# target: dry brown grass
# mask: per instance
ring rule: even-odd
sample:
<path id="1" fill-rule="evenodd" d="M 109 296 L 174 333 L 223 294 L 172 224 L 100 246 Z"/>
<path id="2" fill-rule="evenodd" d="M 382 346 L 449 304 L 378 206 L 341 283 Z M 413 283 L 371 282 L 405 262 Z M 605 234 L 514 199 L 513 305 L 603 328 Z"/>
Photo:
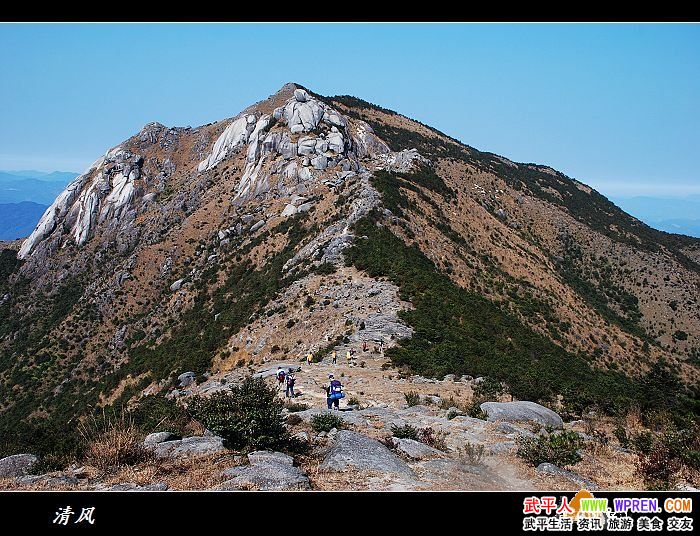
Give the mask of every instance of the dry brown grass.
<path id="1" fill-rule="evenodd" d="M 86 445 L 85 454 L 86 463 L 105 472 L 111 472 L 118 468 L 146 462 L 152 457 L 152 453 L 143 444 L 143 435 L 138 430 L 133 421 L 132 415 L 122 409 L 119 413 L 109 413 L 105 411 L 98 417 L 92 416 L 79 423 L 79 432 Z"/>

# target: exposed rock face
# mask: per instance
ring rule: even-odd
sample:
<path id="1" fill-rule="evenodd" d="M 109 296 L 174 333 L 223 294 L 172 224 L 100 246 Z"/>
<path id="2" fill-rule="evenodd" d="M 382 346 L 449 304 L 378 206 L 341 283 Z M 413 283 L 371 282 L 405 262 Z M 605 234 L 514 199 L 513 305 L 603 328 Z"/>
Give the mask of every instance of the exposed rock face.
<path id="1" fill-rule="evenodd" d="M 517 401 L 504 403 L 494 402 L 486 402 L 481 404 L 480 407 L 487 415 L 487 421 L 526 422 L 536 422 L 546 426 L 551 426 L 555 428 L 563 428 L 563 422 L 560 416 L 552 410 L 533 402 L 527 401 Z"/>
<path id="2" fill-rule="evenodd" d="M 96 225 L 105 223 L 108 228 L 116 228 L 133 220 L 136 214 L 135 199 L 139 196 L 140 190 L 137 183 L 141 175 L 142 157 L 117 147 L 98 160 L 83 174 L 70 183 L 43 215 L 35 230 L 24 242 L 18 254 L 19 258 L 25 259 L 36 249 L 39 244 L 49 240 L 59 246 L 69 237 L 79 246 L 85 244 L 94 232 Z"/>
<path id="3" fill-rule="evenodd" d="M 255 115 L 250 114 L 246 114 L 234 120 L 224 131 L 216 141 L 209 156 L 198 165 L 198 171 L 204 171 L 214 167 L 228 156 L 237 148 L 247 142 L 256 125 L 257 119 Z"/>
<path id="4" fill-rule="evenodd" d="M 397 473 L 407 475 L 413 474 L 410 467 L 393 453 L 388 448 L 378 441 L 356 432 L 345 430 L 341 430 L 336 436 L 333 444 L 319 467 L 324 471 L 341 471 L 351 468 L 360 470 L 377 471 L 385 473 Z"/>
<path id="5" fill-rule="evenodd" d="M 23 476 L 28 474 L 38 461 L 37 457 L 31 454 L 17 454 L 0 459 L 0 478 L 15 477 Z"/>
<path id="6" fill-rule="evenodd" d="M 224 471 L 223 476 L 230 478 L 218 487 L 218 489 L 226 490 L 249 489 L 265 491 L 296 490 L 310 489 L 309 478 L 298 468 L 293 465 L 294 459 L 280 452 L 258 451 L 248 454 L 249 465 L 245 466 L 234 467 Z"/>

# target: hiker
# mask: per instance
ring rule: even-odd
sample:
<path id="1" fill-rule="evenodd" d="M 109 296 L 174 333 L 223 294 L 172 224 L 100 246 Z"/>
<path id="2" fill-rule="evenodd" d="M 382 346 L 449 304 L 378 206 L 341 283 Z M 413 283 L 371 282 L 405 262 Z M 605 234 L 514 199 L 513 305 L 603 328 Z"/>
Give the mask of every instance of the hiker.
<path id="1" fill-rule="evenodd" d="M 350 350 L 347 350 L 346 353 L 346 357 L 348 365 L 350 365 L 352 359 Z"/>
<path id="2" fill-rule="evenodd" d="M 362 348 L 363 352 L 367 352 L 367 343 L 368 342 L 364 341 L 363 342 Z"/>
<path id="3" fill-rule="evenodd" d="M 284 370 L 280 365 L 277 370 L 276 375 L 278 382 L 278 391 L 281 390 L 285 383 L 286 374 Z"/>
<path id="4" fill-rule="evenodd" d="M 291 398 L 295 397 L 294 389 L 295 379 L 292 368 L 290 368 L 286 376 L 286 384 L 285 397 Z"/>
<path id="5" fill-rule="evenodd" d="M 310 351 L 307 356 L 307 364 L 310 365 L 312 364 L 313 360 L 313 355 Z"/>
<path id="6" fill-rule="evenodd" d="M 337 364 L 337 352 L 334 350 L 333 349 L 332 356 L 332 364 Z"/>
<path id="7" fill-rule="evenodd" d="M 325 388 L 327 395 L 327 401 L 328 409 L 332 410 L 334 406 L 336 410 L 339 410 L 339 400 L 345 396 L 342 390 L 342 385 L 340 381 L 335 379 L 333 374 L 329 374 L 329 384 Z"/>

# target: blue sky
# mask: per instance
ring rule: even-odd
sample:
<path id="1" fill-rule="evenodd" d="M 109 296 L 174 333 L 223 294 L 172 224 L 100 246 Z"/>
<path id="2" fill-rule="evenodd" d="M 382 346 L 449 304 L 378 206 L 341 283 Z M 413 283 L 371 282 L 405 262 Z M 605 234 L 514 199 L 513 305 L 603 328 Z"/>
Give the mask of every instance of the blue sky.
<path id="1" fill-rule="evenodd" d="M 597 188 L 607 195 L 683 195 L 700 192 L 700 25 L 526 25 L 398 24 L 219 25 L 185 24 L 45 25 L 0 25 L 0 169 L 82 170 L 107 149 L 135 133 L 148 121 L 194 126 L 235 115 L 246 106 L 273 93 L 287 81 L 296 81 L 322 94 L 352 94 L 417 119 L 482 150 L 492 151 L 517 161 L 545 163 Z"/>

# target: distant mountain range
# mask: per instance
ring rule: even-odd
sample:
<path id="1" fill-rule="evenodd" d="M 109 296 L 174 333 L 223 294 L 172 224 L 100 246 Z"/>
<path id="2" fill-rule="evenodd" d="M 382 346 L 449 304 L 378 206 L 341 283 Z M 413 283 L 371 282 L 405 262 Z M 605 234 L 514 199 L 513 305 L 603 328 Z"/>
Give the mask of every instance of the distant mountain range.
<path id="1" fill-rule="evenodd" d="M 19 203 L 0 204 L 0 240 L 13 240 L 28 236 L 32 231 L 48 206 L 31 202 L 24 201 Z"/>
<path id="2" fill-rule="evenodd" d="M 27 201 L 49 206 L 70 181 L 77 177 L 78 173 L 70 172 L 55 171 L 51 173 L 27 170 L 25 171 L 0 171 L 0 203 L 18 203 Z"/>
<path id="3" fill-rule="evenodd" d="M 32 231 L 46 209 L 69 182 L 73 180 L 78 174 L 73 172 L 56 171 L 50 172 L 44 172 L 33 170 L 20 170 L 18 171 L 0 171 L 0 240 L 12 240 L 28 236 Z"/>
<path id="4" fill-rule="evenodd" d="M 612 200 L 627 212 L 651 226 L 660 230 L 672 233 L 683 234 L 695 237 L 700 237 L 700 195 L 696 194 L 681 198 L 665 198 L 645 196 L 625 197 L 619 197 Z"/>

